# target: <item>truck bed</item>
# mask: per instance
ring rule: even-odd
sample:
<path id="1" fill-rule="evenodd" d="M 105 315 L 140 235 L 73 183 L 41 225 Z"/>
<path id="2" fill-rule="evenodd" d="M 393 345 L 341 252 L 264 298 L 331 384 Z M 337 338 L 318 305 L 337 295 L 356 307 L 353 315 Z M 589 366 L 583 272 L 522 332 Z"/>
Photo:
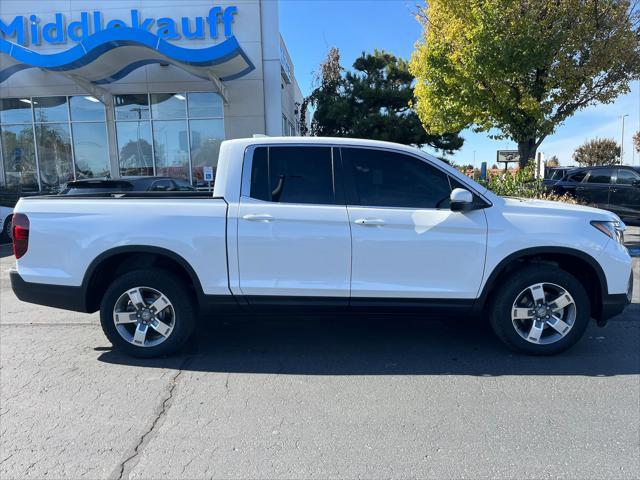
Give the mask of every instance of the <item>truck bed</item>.
<path id="1" fill-rule="evenodd" d="M 24 198 L 19 201 L 16 211 L 27 215 L 30 223 L 30 245 L 27 254 L 16 262 L 23 278 L 27 282 L 73 286 L 80 286 L 94 259 L 109 257 L 109 252 L 128 250 L 141 253 L 160 249 L 178 256 L 191 266 L 201 280 L 204 294 L 229 294 L 227 272 L 226 226 L 228 205 L 223 198 L 214 198 L 211 192 L 129 192 L 125 193 L 102 193 L 86 195 L 59 195 Z"/>

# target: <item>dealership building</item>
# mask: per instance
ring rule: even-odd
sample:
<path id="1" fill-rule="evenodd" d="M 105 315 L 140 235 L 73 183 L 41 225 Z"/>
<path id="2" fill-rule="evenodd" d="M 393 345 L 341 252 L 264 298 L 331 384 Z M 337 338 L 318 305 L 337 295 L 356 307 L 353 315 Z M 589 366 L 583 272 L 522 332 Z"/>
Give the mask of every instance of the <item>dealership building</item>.
<path id="1" fill-rule="evenodd" d="M 142 175 L 167 175 L 203 185 L 205 167 L 216 167 L 221 140 L 261 135 L 299 135 L 302 98 L 287 49 L 279 33 L 277 0 L 240 0 L 232 1 L 192 0 L 44 0 L 38 1 L 0 0 L 0 189 L 28 191 L 54 191 L 70 180 L 103 177 L 119 178 Z"/>

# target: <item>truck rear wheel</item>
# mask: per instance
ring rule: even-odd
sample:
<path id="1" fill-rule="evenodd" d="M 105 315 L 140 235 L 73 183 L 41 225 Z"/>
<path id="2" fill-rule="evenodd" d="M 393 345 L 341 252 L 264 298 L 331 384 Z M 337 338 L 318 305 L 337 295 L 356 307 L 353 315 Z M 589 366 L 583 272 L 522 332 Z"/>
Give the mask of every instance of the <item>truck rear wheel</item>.
<path id="1" fill-rule="evenodd" d="M 109 286 L 102 300 L 100 311 L 101 325 L 106 336 L 116 348 L 131 356 L 147 358 L 168 355 L 177 351 L 184 345 L 193 331 L 196 321 L 193 297 L 188 289 L 166 271 L 158 269 L 131 271 L 118 278 Z"/>
<path id="2" fill-rule="evenodd" d="M 523 268 L 514 272 L 494 290 L 494 300 L 491 306 L 490 319 L 493 329 L 499 338 L 508 346 L 518 352 L 535 355 L 550 355 L 559 353 L 571 347 L 582 337 L 588 325 L 590 314 L 590 303 L 585 289 L 577 279 L 567 272 L 551 266 L 537 265 Z"/>

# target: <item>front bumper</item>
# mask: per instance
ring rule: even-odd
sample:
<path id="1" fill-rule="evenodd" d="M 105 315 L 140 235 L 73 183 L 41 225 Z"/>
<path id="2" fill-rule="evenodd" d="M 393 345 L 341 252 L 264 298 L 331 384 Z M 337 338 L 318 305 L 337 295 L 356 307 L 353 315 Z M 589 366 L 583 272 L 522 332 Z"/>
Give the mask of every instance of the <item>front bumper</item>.
<path id="1" fill-rule="evenodd" d="M 632 270 L 628 283 L 627 294 L 611 294 L 603 296 L 601 313 L 598 319 L 598 326 L 604 326 L 610 318 L 622 313 L 627 306 L 631 303 L 633 294 L 633 272 Z"/>
<path id="2" fill-rule="evenodd" d="M 15 269 L 9 272 L 12 289 L 17 298 L 25 302 L 37 304 L 51 307 L 87 313 L 85 298 L 86 298 L 83 287 L 77 287 L 26 282 Z"/>

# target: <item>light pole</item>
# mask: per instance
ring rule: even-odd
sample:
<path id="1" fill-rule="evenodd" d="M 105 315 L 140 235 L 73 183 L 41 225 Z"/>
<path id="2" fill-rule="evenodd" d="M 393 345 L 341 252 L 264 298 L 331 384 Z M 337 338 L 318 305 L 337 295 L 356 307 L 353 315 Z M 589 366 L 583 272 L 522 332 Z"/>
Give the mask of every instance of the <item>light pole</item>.
<path id="1" fill-rule="evenodd" d="M 622 122 L 621 141 L 621 147 L 620 160 L 620 164 L 623 164 L 624 160 L 624 131 L 625 117 L 629 116 L 630 115 L 626 114 L 622 116 Z"/>

